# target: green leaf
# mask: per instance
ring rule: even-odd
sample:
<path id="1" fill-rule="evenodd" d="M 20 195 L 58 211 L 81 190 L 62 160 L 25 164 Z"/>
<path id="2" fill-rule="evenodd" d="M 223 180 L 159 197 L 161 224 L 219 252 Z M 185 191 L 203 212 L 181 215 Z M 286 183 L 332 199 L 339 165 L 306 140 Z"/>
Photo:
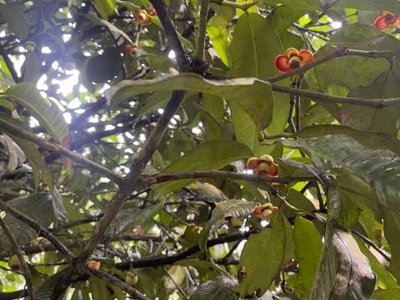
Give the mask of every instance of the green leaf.
<path id="1" fill-rule="evenodd" d="M 20 138 L 14 135 L 10 135 L 12 138 L 24 152 L 31 166 L 33 171 L 33 176 L 36 189 L 39 184 L 41 179 L 50 187 L 54 186 L 52 173 L 46 163 L 38 149 L 38 146 L 35 144 L 26 140 Z M 25 126 L 23 123 L 16 120 L 4 114 L 0 114 L 0 119 L 6 122 L 10 123 L 15 126 L 19 126 L 23 130 L 30 131 L 29 127 Z"/>
<path id="2" fill-rule="evenodd" d="M 66 278 L 72 274 L 72 270 L 69 268 L 65 268 L 47 279 L 35 292 L 35 299 L 40 300 L 48 300 L 53 299 L 53 294 L 56 288 L 61 281 Z"/>
<path id="3" fill-rule="evenodd" d="M 240 17 L 233 33 L 230 49 L 232 60 L 232 67 L 229 74 L 235 77 L 252 77 L 265 78 L 274 75 L 277 71 L 274 65 L 274 60 L 276 56 L 284 51 L 277 35 L 269 22 L 259 14 L 251 13 L 243 13 Z"/>
<path id="4" fill-rule="evenodd" d="M 116 14 L 115 8 L 115 4 L 113 0 L 94 0 L 95 5 L 100 15 L 103 19 L 107 19 L 109 15 L 110 16 Z"/>
<path id="5" fill-rule="evenodd" d="M 214 49 L 217 53 L 222 62 L 228 67 L 231 67 L 232 63 L 232 59 L 231 59 L 229 50 L 228 49 L 228 32 L 227 28 L 229 23 L 222 17 L 217 15 L 212 17 L 207 24 L 207 33 L 212 43 Z"/>
<path id="6" fill-rule="evenodd" d="M 154 217 L 160 212 L 163 207 L 165 202 L 161 201 L 162 202 L 150 206 L 143 209 L 140 209 L 136 207 L 132 208 L 129 207 L 121 209 L 114 221 L 113 227 L 115 227 L 115 230 L 111 230 L 112 234 L 115 234 L 115 231 L 121 234 L 136 227 L 139 225 L 141 225 L 145 231 L 152 222 Z"/>
<path id="7" fill-rule="evenodd" d="M 300 131 L 298 136 L 302 138 L 316 137 L 328 135 L 346 135 L 352 137 L 364 146 L 370 149 L 387 149 L 396 154 L 400 156 L 400 140 L 395 140 L 388 136 L 384 134 L 379 133 L 360 130 L 352 128 L 347 126 L 331 125 L 316 125 L 304 128 Z"/>
<path id="8" fill-rule="evenodd" d="M 291 0 L 269 0 L 266 2 L 271 3 L 277 3 L 284 4 L 288 6 L 293 6 L 300 10 L 316 10 L 320 9 L 320 1 L 318 0 L 304 0 L 296 1 L 296 2 L 295 6 Z"/>
<path id="9" fill-rule="evenodd" d="M 377 285 L 379 286 L 383 283 L 386 288 L 391 289 L 397 288 L 399 287 L 396 281 L 396 280 L 390 272 L 384 267 L 381 264 L 377 259 L 371 252 L 361 239 L 360 239 L 356 237 L 355 238 L 362 252 L 368 259 L 371 265 L 372 269 L 377 276 L 378 281 L 381 282 Z"/>
<path id="10" fill-rule="evenodd" d="M 237 300 L 240 298 L 236 294 L 235 288 L 237 287 L 237 283 L 231 279 L 219 276 L 199 286 L 197 290 L 191 295 L 190 300 Z"/>
<path id="11" fill-rule="evenodd" d="M 105 20 L 101 19 L 94 15 L 82 14 L 80 15 L 90 20 L 94 23 L 107 27 L 111 32 L 114 32 L 121 35 L 123 37 L 130 43 L 133 44 L 133 42 L 127 34 L 122 30 L 117 27 L 113 24 Z M 107 0 L 108 1 L 113 1 L 111 0 Z M 106 0 L 102 0 L 102 1 L 106 1 Z"/>
<path id="12" fill-rule="evenodd" d="M 162 173 L 171 173 L 187 171 L 204 170 L 217 170 L 225 166 L 234 161 L 250 157 L 252 154 L 248 147 L 235 141 L 229 140 L 219 140 L 217 141 L 212 141 L 206 142 L 197 146 L 188 152 L 182 157 L 163 170 Z M 180 180 L 172 182 L 156 185 L 158 195 L 174 191 L 189 184 L 193 180 Z"/>
<path id="13" fill-rule="evenodd" d="M 273 227 L 263 230 L 259 233 L 251 235 L 249 239 L 245 245 L 241 255 L 240 265 L 246 269 L 245 277 L 239 284 L 238 290 L 242 296 L 247 295 L 252 295 L 254 292 L 259 290 L 261 294 L 264 294 L 280 271 L 284 259 L 286 239 L 285 234 L 285 225 L 283 217 L 280 213 L 271 218 L 272 226 Z"/>
<path id="14" fill-rule="evenodd" d="M 199 246 L 202 251 L 207 251 L 207 240 L 210 234 L 217 228 L 224 224 L 227 218 L 231 217 L 240 218 L 244 218 L 251 214 L 256 207 L 256 203 L 252 202 L 248 202 L 241 200 L 230 200 L 217 203 L 216 206 L 212 212 L 212 216 L 204 228 L 199 239 Z"/>
<path id="15" fill-rule="evenodd" d="M 384 210 L 384 231 L 386 239 L 389 243 L 392 255 L 390 263 L 390 270 L 399 283 L 400 281 L 400 242 L 399 238 L 400 234 L 400 214 L 389 210 Z"/>
<path id="16" fill-rule="evenodd" d="M 115 109 L 119 103 L 132 97 L 140 94 L 159 91 L 183 90 L 207 93 L 223 97 L 230 103 L 232 100 L 246 111 L 260 130 L 266 127 L 270 122 L 272 118 L 273 98 L 273 93 L 270 85 L 255 78 L 238 78 L 226 80 L 207 80 L 196 74 L 183 73 L 176 76 L 171 76 L 167 75 L 151 80 L 140 80 L 135 81 L 129 80 L 125 80 L 114 86 L 109 90 L 106 95 L 110 103 L 111 109 Z"/>
<path id="17" fill-rule="evenodd" d="M 373 294 L 371 299 L 376 300 L 400 300 L 400 289 L 398 288 L 396 289 L 377 290 L 373 293 Z"/>
<path id="18" fill-rule="evenodd" d="M 48 227 L 51 223 L 55 221 L 54 216 L 51 212 L 52 210 L 52 199 L 49 194 L 42 193 L 25 196 L 21 196 L 7 202 L 8 205 L 27 215 L 45 227 Z M 27 245 L 31 240 L 37 236 L 36 231 L 21 221 L 9 214 L 8 213 L 4 219 L 17 241 L 19 245 Z M 0 251 L 9 251 L 11 248 L 10 242 L 1 229 L 0 231 Z"/>
<path id="19" fill-rule="evenodd" d="M 23 82 L 8 89 L 6 93 L 29 111 L 39 122 L 41 126 L 43 126 L 50 135 L 59 142 L 62 142 L 68 131 L 68 126 L 60 110 L 56 104 L 43 98 L 33 83 L 29 82 Z"/>
<path id="20" fill-rule="evenodd" d="M 398 188 L 398 179 L 400 171 L 400 162 L 399 157 L 392 152 L 386 149 L 370 149 L 365 147 L 356 140 L 351 137 L 343 135 L 327 135 L 313 138 L 308 138 L 282 142 L 285 146 L 304 149 L 310 153 L 315 165 L 320 168 L 327 168 L 344 169 L 349 171 L 371 185 L 377 195 L 378 201 L 382 206 L 390 210 L 400 212 L 400 208 L 397 201 L 400 197 L 400 192 Z M 374 146 L 379 148 L 379 145 Z"/>
<path id="21" fill-rule="evenodd" d="M 295 245 L 295 252 L 297 260 L 299 264 L 299 268 L 301 280 L 308 293 L 311 291 L 317 269 L 322 252 L 322 238 L 314 224 L 312 222 L 301 217 L 297 217 L 294 225 L 293 234 Z"/>
<path id="22" fill-rule="evenodd" d="M 399 15 L 400 11 L 399 2 L 395 0 L 371 0 L 367 1 L 359 0 L 341 0 L 337 2 L 337 4 L 332 8 L 354 8 L 362 10 L 372 11 L 385 10 L 390 11 L 394 13 L 398 13 Z"/>
<path id="23" fill-rule="evenodd" d="M 105 82 L 114 78 L 118 73 L 122 71 L 123 57 L 121 56 L 121 52 L 119 48 L 113 47 L 108 47 L 110 48 L 105 48 L 103 53 L 99 55 L 88 58 L 85 65 L 86 78 L 91 82 L 100 83 Z"/>

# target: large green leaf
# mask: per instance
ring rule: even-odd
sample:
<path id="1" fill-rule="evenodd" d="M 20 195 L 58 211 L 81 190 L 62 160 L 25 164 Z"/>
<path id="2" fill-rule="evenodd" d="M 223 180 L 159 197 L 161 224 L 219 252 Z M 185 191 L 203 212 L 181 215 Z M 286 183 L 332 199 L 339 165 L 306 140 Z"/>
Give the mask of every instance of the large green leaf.
<path id="1" fill-rule="evenodd" d="M 271 218 L 272 226 L 273 227 L 263 230 L 259 233 L 251 235 L 244 248 L 241 255 L 240 265 L 245 268 L 245 277 L 239 284 L 238 290 L 242 296 L 247 295 L 251 295 L 256 291 L 260 291 L 262 295 L 269 287 L 276 276 L 278 275 L 282 265 L 285 253 L 286 237 L 285 223 L 282 214 L 278 214 Z"/>
<path id="2" fill-rule="evenodd" d="M 115 4 L 113 0 L 94 0 L 94 2 L 98 11 L 100 15 L 103 19 L 106 19 L 109 18 L 107 17 L 116 13 L 115 8 Z"/>
<path id="3" fill-rule="evenodd" d="M 295 223 L 293 233 L 295 245 L 295 252 L 297 260 L 299 264 L 299 269 L 302 282 L 308 293 L 310 293 L 318 266 L 319 261 L 317 259 L 321 257 L 322 251 L 322 238 L 317 229 L 313 223 L 301 217 L 297 217 Z"/>
<path id="4" fill-rule="evenodd" d="M 369 149 L 351 137 L 343 135 L 327 135 L 313 138 L 307 138 L 295 140 L 287 140 L 282 143 L 288 147 L 301 148 L 308 151 L 317 167 L 324 168 L 331 168 L 344 169 L 350 171 L 371 185 L 377 196 L 379 203 L 384 207 L 390 210 L 400 212 L 400 207 L 397 202 L 400 197 L 400 191 L 398 188 L 398 179 L 400 172 L 400 163 L 399 156 L 392 152 L 386 149 Z"/>
<path id="5" fill-rule="evenodd" d="M 355 238 L 360 248 L 360 249 L 363 253 L 368 259 L 371 265 L 372 269 L 375 273 L 377 276 L 377 280 L 379 281 L 379 285 L 384 284 L 386 288 L 390 289 L 397 288 L 399 287 L 396 281 L 396 280 L 390 272 L 384 267 L 382 265 L 375 256 L 371 252 L 365 244 L 358 237 Z"/>
<path id="6" fill-rule="evenodd" d="M 206 142 L 197 146 L 188 152 L 182 157 L 163 170 L 163 173 L 170 173 L 200 170 L 217 170 L 225 166 L 234 161 L 250 157 L 252 153 L 249 148 L 242 144 L 231 140 L 220 140 L 216 141 L 212 141 Z M 180 180 L 178 181 L 157 185 L 157 194 L 162 194 L 174 191 L 189 184 L 192 180 Z"/>
<path id="7" fill-rule="evenodd" d="M 230 74 L 235 77 L 252 77 L 265 78 L 273 75 L 277 73 L 274 64 L 274 60 L 276 56 L 284 51 L 280 43 L 279 39 L 271 25 L 268 21 L 259 14 L 251 13 L 243 13 L 240 17 L 235 27 L 235 30 L 232 36 L 232 42 L 230 46 L 230 50 L 232 58 L 232 67 Z"/>
<path id="8" fill-rule="evenodd" d="M 221 60 L 227 67 L 231 67 L 232 61 L 230 56 L 230 52 L 228 50 L 228 32 L 227 28 L 228 24 L 227 20 L 218 15 L 212 17 L 207 24 L 207 33 L 212 43 L 213 47 Z"/>
<path id="9" fill-rule="evenodd" d="M 230 200 L 226 201 L 217 203 L 213 211 L 210 219 L 207 223 L 203 230 L 199 239 L 199 246 L 201 250 L 205 251 L 207 248 L 207 240 L 211 232 L 226 222 L 226 218 L 231 217 L 240 218 L 244 218 L 251 214 L 251 212 L 256 208 L 256 203 L 252 202 L 248 202 L 241 200 Z"/>
<path id="10" fill-rule="evenodd" d="M 400 141 L 392 138 L 384 134 L 379 133 L 360 130 L 345 126 L 333 125 L 317 125 L 304 128 L 299 132 L 298 136 L 302 138 L 306 138 L 323 136 L 328 135 L 346 135 L 352 137 L 360 143 L 365 147 L 371 149 L 387 149 L 395 153 L 400 157 Z"/>
<path id="11" fill-rule="evenodd" d="M 318 83 L 318 89 L 328 93 L 336 93 L 340 90 L 343 96 L 366 98 L 389 98 L 399 96 L 397 85 L 399 78 L 399 66 L 396 58 L 391 65 L 386 58 L 379 58 L 375 59 L 371 58 L 356 56 L 346 56 L 335 59 L 320 65 L 315 68 L 315 73 Z M 323 50 L 318 53 L 323 57 L 332 47 L 341 46 L 349 47 L 355 49 L 378 51 L 387 51 L 400 49 L 400 43 L 396 38 L 378 31 L 371 26 L 356 24 L 346 26 L 332 37 L 330 44 Z M 380 109 L 348 105 L 344 104 L 341 109 L 340 116 L 341 123 L 360 129 L 367 129 L 395 135 L 397 131 L 396 123 L 400 116 L 400 109 L 396 108 L 388 108 Z"/>
<path id="12" fill-rule="evenodd" d="M 390 11 L 394 13 L 400 13 L 400 11 L 399 2 L 395 0 L 370 0 L 366 1 L 362 0 L 341 0 L 337 2 L 337 4 L 333 7 L 336 8 L 355 8 L 357 9 L 371 11 L 386 10 Z"/>
<path id="13" fill-rule="evenodd" d="M 289 6 L 293 6 L 298 9 L 301 10 L 316 10 L 320 9 L 320 1 L 318 0 L 304 0 L 296 1 L 296 4 L 294 5 L 293 1 L 289 0 L 269 0 L 266 2 L 273 3 L 277 3 L 284 4 Z"/>
<path id="14" fill-rule="evenodd" d="M 51 223 L 55 221 L 54 214 L 52 213 L 53 205 L 52 197 L 48 194 L 44 193 L 40 193 L 27 196 L 22 196 L 7 202 L 8 205 L 25 214 L 39 223 L 44 227 L 48 227 Z M 17 241 L 19 245 L 23 245 L 28 244 L 31 240 L 37 236 L 37 232 L 23 222 L 9 214 L 8 213 L 4 219 Z M 0 251 L 8 251 L 11 249 L 11 245 L 7 237 L 0 231 Z"/>
<path id="15" fill-rule="evenodd" d="M 150 80 L 142 80 L 138 81 L 126 80 L 121 82 L 110 89 L 107 94 L 112 110 L 121 102 L 139 94 L 167 90 L 183 90 L 207 93 L 223 97 L 229 102 L 233 101 L 250 115 L 259 130 L 265 128 L 270 122 L 272 118 L 273 98 L 273 93 L 270 85 L 254 78 L 238 78 L 227 80 L 207 80 L 196 74 L 183 73 L 176 76 L 164 76 Z"/>
<path id="16" fill-rule="evenodd" d="M 376 196 L 381 207 L 384 211 L 385 234 L 393 251 L 392 266 L 392 272 L 399 281 L 400 278 L 400 256 L 400 245 L 398 242 L 398 237 L 400 230 L 399 220 L 400 208 L 398 201 L 400 197 L 400 191 L 398 187 L 398 179 L 400 175 L 400 163 L 399 156 L 386 149 L 373 150 L 365 147 L 354 139 L 350 137 L 342 135 L 328 135 L 315 138 L 302 139 L 295 141 L 285 141 L 284 144 L 291 147 L 299 147 L 310 152 L 314 162 L 318 167 L 325 168 L 335 168 L 348 170 L 370 184 L 375 192 Z"/>
<path id="17" fill-rule="evenodd" d="M 39 122 L 53 138 L 61 143 L 68 132 L 68 126 L 59 108 L 55 103 L 43 98 L 33 83 L 29 82 L 24 82 L 8 88 L 7 94 L 20 104 L 26 108 Z"/>
<path id="18" fill-rule="evenodd" d="M 392 255 L 390 263 L 390 272 L 394 275 L 398 282 L 400 282 L 400 242 L 399 238 L 400 234 L 400 217 L 399 213 L 395 213 L 386 209 L 384 212 L 384 230 L 385 236 L 390 246 Z"/>
<path id="19" fill-rule="evenodd" d="M 400 289 L 398 288 L 394 288 L 392 289 L 380 290 L 376 290 L 373 294 L 371 299 L 376 300 L 400 300 Z"/>
<path id="20" fill-rule="evenodd" d="M 191 295 L 190 300 L 236 300 L 240 298 L 236 294 L 235 287 L 237 287 L 237 283 L 231 279 L 219 276 L 199 286 L 197 290 Z"/>
<path id="21" fill-rule="evenodd" d="M 65 268 L 48 278 L 35 292 L 35 299 L 42 300 L 47 300 L 52 299 L 53 294 L 55 290 L 60 282 L 61 281 L 66 278 L 72 274 L 72 270 L 69 268 Z"/>

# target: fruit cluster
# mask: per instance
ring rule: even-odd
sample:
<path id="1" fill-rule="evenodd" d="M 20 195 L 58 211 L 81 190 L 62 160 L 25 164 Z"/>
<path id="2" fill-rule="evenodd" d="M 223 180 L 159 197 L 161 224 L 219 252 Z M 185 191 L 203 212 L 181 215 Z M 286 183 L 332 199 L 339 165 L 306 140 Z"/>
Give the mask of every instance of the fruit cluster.
<path id="1" fill-rule="evenodd" d="M 253 157 L 249 158 L 246 165 L 247 169 L 252 170 L 254 174 L 263 176 L 274 177 L 278 175 L 278 166 L 274 161 L 273 157 L 270 155 L 266 154 L 259 157 Z"/>
<path id="2" fill-rule="evenodd" d="M 276 57 L 275 60 L 275 66 L 278 70 L 282 72 L 286 72 L 297 69 L 298 68 L 310 63 L 314 60 L 314 56 L 313 53 L 308 50 L 304 49 L 298 50 L 294 48 L 288 48 L 285 53 L 286 54 L 281 54 Z"/>

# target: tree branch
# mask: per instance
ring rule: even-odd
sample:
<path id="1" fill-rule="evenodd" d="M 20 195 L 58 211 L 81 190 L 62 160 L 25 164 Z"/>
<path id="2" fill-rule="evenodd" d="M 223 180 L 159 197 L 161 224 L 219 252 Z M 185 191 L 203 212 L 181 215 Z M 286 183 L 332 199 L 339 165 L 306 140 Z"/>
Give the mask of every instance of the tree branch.
<path id="1" fill-rule="evenodd" d="M 200 60 L 204 60 L 204 54 L 206 37 L 207 19 L 209 0 L 201 0 L 200 3 L 199 24 L 197 39 L 195 56 Z"/>
<path id="2" fill-rule="evenodd" d="M 57 250 L 65 256 L 67 260 L 71 262 L 75 255 L 60 241 L 44 227 L 29 217 L 15 209 L 9 206 L 1 200 L 0 203 L 0 209 L 6 212 L 28 225 L 38 233 L 38 235 L 45 238 L 54 245 Z"/>
<path id="3" fill-rule="evenodd" d="M 286 184 L 294 182 L 311 181 L 315 181 L 319 180 L 314 176 L 292 177 L 269 177 L 251 174 L 238 173 L 223 171 L 194 171 L 192 172 L 172 173 L 149 175 L 144 175 L 139 181 L 140 184 L 151 185 L 169 181 L 173 181 L 185 179 L 198 179 L 205 178 L 224 179 L 241 180 L 262 183 L 284 183 Z"/>
<path id="4" fill-rule="evenodd" d="M 9 132 L 21 138 L 25 139 L 53 152 L 59 153 L 84 166 L 91 170 L 98 172 L 117 184 L 121 184 L 123 177 L 92 161 L 58 144 L 39 137 L 11 123 L 10 123 L 3 119 L 0 119 L 0 125 L 4 130 Z"/>
<path id="5" fill-rule="evenodd" d="M 185 69 L 189 62 L 188 58 L 176 31 L 171 19 L 169 18 L 167 10 L 165 3 L 161 0 L 150 0 L 151 4 L 153 5 L 155 9 L 167 36 L 169 41 L 171 45 L 172 50 L 175 52 L 177 61 L 179 66 L 181 70 Z"/>
<path id="6" fill-rule="evenodd" d="M 18 258 L 20 265 L 21 270 L 25 279 L 26 284 L 29 294 L 31 300 L 35 300 L 35 294 L 33 290 L 32 280 L 29 268 L 22 254 L 19 246 L 14 236 L 10 230 L 10 229 L 3 219 L 3 218 L 0 217 L 0 225 L 11 244 L 12 249 L 14 253 Z"/>
<path id="7" fill-rule="evenodd" d="M 135 188 L 135 184 L 139 178 L 140 174 L 152 156 L 155 151 L 165 132 L 169 122 L 178 109 L 184 98 L 186 92 L 182 91 L 174 91 L 165 109 L 156 126 L 151 133 L 138 157 L 133 163 L 129 173 L 120 186 L 119 190 L 109 205 L 103 217 L 99 223 L 98 230 L 94 233 L 79 257 L 75 260 L 75 268 L 79 270 L 83 267 L 104 236 L 108 228 L 122 207 L 123 204 Z M 184 71 L 190 64 L 170 18 L 169 19 L 165 5 L 162 0 L 150 0 L 156 10 L 162 24 L 171 44 L 172 48 L 176 54 L 179 68 Z"/>
<path id="8" fill-rule="evenodd" d="M 281 86 L 277 84 L 271 83 L 272 90 L 276 92 L 288 94 L 298 96 L 307 97 L 314 101 L 318 102 L 335 103 L 339 103 L 355 105 L 370 107 L 374 108 L 379 109 L 386 107 L 400 104 L 400 97 L 383 99 L 385 98 L 366 98 L 346 97 L 336 96 L 318 92 L 307 90 L 303 90 L 289 87 Z"/>
<path id="9" fill-rule="evenodd" d="M 173 264 L 190 256 L 200 251 L 199 245 L 196 245 L 180 253 L 173 256 L 161 256 L 151 257 L 139 260 L 118 263 L 114 266 L 122 270 L 128 270 L 131 268 L 137 268 L 156 267 L 165 265 L 169 265 Z M 216 238 L 208 241 L 206 246 L 209 248 L 219 244 L 227 243 L 247 239 L 251 234 L 256 233 L 256 229 L 252 229 L 246 232 L 239 232 L 232 234 Z"/>

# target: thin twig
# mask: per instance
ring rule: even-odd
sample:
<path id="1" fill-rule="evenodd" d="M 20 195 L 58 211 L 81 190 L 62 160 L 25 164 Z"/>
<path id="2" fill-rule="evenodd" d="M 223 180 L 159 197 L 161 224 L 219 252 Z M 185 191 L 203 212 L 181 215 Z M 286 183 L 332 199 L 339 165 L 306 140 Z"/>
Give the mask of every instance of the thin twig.
<path id="1" fill-rule="evenodd" d="M 65 256 L 67 260 L 71 262 L 75 255 L 60 241 L 51 233 L 48 230 L 28 216 L 11 207 L 2 201 L 0 201 L 0 209 L 3 210 L 21 221 L 29 226 L 37 232 L 39 236 L 46 238 L 50 242 L 54 245 L 57 250 Z"/>
<path id="2" fill-rule="evenodd" d="M 123 177 L 96 163 L 68 149 L 57 143 L 51 142 L 45 139 L 39 137 L 3 119 L 0 119 L 0 127 L 6 131 L 11 133 L 21 138 L 25 139 L 53 152 L 59 153 L 84 166 L 91 170 L 98 172 L 117 184 L 121 184 Z"/>
<path id="3" fill-rule="evenodd" d="M 114 285 L 118 287 L 129 294 L 133 299 L 142 300 L 151 300 L 145 296 L 139 291 L 135 288 L 119 279 L 119 278 L 109 273 L 102 270 L 93 269 L 86 266 L 85 269 L 86 272 L 104 280 L 109 282 Z"/>
<path id="4" fill-rule="evenodd" d="M 19 246 L 15 238 L 10 229 L 3 219 L 4 218 L 0 217 L 0 225 L 3 231 L 9 240 L 13 251 L 14 253 L 18 258 L 20 265 L 21 270 L 25 279 L 26 284 L 29 294 L 31 300 L 35 300 L 35 294 L 33 290 L 32 280 L 29 268 L 27 263 L 24 258 Z"/>
<path id="5" fill-rule="evenodd" d="M 251 174 L 237 173 L 225 171 L 192 171 L 194 172 L 170 173 L 150 175 L 145 175 L 140 179 L 140 183 L 144 185 L 151 185 L 155 184 L 169 181 L 173 181 L 185 179 L 198 179 L 203 178 L 224 179 L 241 180 L 254 182 L 259 183 L 286 183 L 310 181 L 317 181 L 318 179 L 313 176 L 291 177 L 270 177 Z"/>

